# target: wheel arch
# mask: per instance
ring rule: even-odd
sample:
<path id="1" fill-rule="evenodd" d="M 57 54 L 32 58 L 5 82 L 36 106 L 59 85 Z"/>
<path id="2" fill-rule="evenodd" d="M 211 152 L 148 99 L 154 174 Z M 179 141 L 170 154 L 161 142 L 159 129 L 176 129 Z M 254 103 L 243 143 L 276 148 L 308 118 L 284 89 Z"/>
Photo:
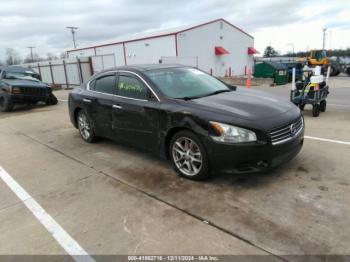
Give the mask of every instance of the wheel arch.
<path id="1" fill-rule="evenodd" d="M 84 110 L 80 107 L 76 107 L 74 110 L 73 114 L 74 120 L 74 125 L 77 129 L 78 125 L 77 118 L 78 117 L 78 113 L 82 110 Z"/>

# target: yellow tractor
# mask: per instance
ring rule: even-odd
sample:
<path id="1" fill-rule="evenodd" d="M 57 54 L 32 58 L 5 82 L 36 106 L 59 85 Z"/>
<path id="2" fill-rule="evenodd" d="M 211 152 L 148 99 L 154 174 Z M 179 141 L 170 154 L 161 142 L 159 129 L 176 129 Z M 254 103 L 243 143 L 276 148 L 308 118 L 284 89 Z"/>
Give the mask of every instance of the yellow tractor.
<path id="1" fill-rule="evenodd" d="M 330 61 L 327 56 L 327 52 L 324 50 L 311 50 L 310 53 L 309 57 L 307 57 L 307 59 L 309 66 L 315 66 L 319 65 L 322 66 L 326 66 L 330 65 Z"/>
<path id="2" fill-rule="evenodd" d="M 300 61 L 303 62 L 307 62 L 307 65 L 310 67 L 322 66 L 322 71 L 326 73 L 328 66 L 331 66 L 331 70 L 330 74 L 331 76 L 335 76 L 339 74 L 340 73 L 340 69 L 338 64 L 327 56 L 327 54 L 326 50 L 318 49 L 313 49 L 312 51 L 311 49 L 309 56 L 307 57 L 300 58 L 299 62 Z"/>

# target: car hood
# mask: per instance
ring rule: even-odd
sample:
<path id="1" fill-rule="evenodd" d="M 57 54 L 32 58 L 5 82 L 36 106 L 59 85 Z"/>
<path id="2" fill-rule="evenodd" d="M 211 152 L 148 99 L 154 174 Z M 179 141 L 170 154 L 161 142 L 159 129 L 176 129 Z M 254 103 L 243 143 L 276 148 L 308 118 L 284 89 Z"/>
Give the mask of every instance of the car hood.
<path id="1" fill-rule="evenodd" d="M 48 85 L 42 82 L 38 81 L 29 80 L 21 79 L 2 79 L 2 81 L 11 86 L 18 87 L 31 87 L 44 88 L 48 87 Z"/>
<path id="2" fill-rule="evenodd" d="M 193 100 L 191 99 L 192 105 L 196 105 L 208 110 L 223 114 L 228 114 L 237 118 L 252 121 L 261 120 L 274 117 L 285 113 L 296 108 L 292 103 L 286 101 L 282 101 L 276 97 L 264 92 L 249 89 L 237 88 L 236 91 L 222 93 Z"/>

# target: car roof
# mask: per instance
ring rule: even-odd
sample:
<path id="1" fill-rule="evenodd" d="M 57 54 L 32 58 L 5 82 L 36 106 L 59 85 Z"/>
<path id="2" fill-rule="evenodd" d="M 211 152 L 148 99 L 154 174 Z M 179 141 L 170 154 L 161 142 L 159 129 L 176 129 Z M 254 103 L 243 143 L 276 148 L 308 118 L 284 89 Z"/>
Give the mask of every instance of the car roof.
<path id="1" fill-rule="evenodd" d="M 120 66 L 118 67 L 110 68 L 103 70 L 98 73 L 99 74 L 106 72 L 118 70 L 124 70 L 137 71 L 144 72 L 142 71 L 156 70 L 172 68 L 179 68 L 190 67 L 188 66 L 177 64 L 139 64 L 137 65 Z"/>

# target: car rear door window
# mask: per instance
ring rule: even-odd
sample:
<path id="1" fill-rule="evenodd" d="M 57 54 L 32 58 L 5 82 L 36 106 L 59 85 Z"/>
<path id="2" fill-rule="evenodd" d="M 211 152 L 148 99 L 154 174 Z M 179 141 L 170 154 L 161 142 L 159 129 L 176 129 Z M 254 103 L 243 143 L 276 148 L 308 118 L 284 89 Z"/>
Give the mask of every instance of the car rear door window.
<path id="1" fill-rule="evenodd" d="M 141 80 L 131 76 L 121 75 L 120 74 L 118 81 L 118 95 L 121 96 L 136 99 L 148 100 L 148 89 Z"/>
<path id="2" fill-rule="evenodd" d="M 93 90 L 99 92 L 109 94 L 115 94 L 115 89 L 116 79 L 115 75 L 106 75 L 108 76 L 103 76 L 95 80 L 92 86 L 93 86 Z"/>

